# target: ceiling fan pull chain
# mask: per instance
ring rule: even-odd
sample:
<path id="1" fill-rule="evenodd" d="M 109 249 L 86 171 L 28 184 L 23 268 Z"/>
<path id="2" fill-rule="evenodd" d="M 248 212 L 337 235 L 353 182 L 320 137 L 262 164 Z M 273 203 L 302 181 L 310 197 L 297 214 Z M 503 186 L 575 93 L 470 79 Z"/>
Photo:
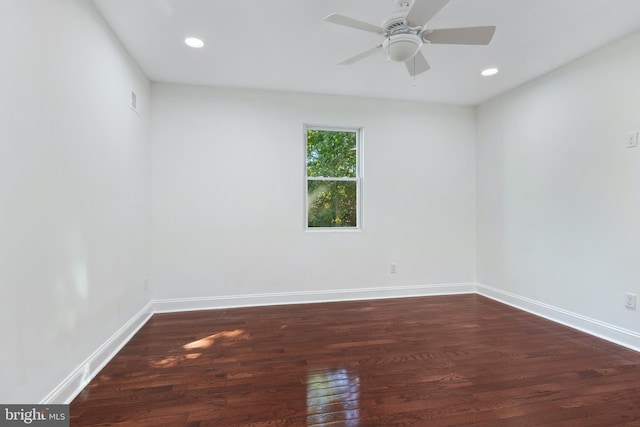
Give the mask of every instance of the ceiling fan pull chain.
<path id="1" fill-rule="evenodd" d="M 387 46 L 387 62 L 390 63 L 391 61 L 390 54 L 390 50 L 391 44 L 390 42 Z M 391 36 L 389 36 L 389 40 L 391 40 Z"/>
<path id="2" fill-rule="evenodd" d="M 414 55 L 413 60 L 413 70 L 412 81 L 413 87 L 416 87 L 416 58 Z"/>

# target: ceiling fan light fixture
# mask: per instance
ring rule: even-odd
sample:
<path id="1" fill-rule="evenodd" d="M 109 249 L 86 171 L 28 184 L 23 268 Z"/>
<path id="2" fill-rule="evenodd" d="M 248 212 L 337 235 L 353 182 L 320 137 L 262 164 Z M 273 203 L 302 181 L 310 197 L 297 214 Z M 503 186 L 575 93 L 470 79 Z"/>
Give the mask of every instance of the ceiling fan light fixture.
<path id="1" fill-rule="evenodd" d="M 399 34 L 390 36 L 384 41 L 383 46 L 390 59 L 397 62 L 405 62 L 415 56 L 418 52 L 422 45 L 422 40 L 418 35 L 412 34 Z"/>

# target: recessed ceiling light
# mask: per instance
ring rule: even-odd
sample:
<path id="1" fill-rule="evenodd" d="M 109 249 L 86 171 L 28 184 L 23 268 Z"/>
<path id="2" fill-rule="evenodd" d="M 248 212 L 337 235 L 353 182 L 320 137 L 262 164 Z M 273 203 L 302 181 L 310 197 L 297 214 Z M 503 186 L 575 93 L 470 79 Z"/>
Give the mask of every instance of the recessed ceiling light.
<path id="1" fill-rule="evenodd" d="M 498 73 L 499 72 L 498 68 L 490 68 L 486 69 L 481 72 L 481 75 L 486 77 L 488 76 L 492 76 Z"/>
<path id="2" fill-rule="evenodd" d="M 204 46 L 204 42 L 200 39 L 191 37 L 185 39 L 185 44 L 190 47 L 195 48 L 201 48 Z"/>

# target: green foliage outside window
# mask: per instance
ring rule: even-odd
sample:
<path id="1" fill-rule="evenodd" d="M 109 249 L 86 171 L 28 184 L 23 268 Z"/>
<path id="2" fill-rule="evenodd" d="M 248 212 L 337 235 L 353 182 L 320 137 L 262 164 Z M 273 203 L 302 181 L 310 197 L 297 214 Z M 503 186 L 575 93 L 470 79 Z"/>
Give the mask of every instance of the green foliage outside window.
<path id="1" fill-rule="evenodd" d="M 307 157 L 306 162 L 308 181 L 308 227 L 357 227 L 357 180 L 358 175 L 357 166 L 357 131 L 335 131 L 307 129 Z"/>

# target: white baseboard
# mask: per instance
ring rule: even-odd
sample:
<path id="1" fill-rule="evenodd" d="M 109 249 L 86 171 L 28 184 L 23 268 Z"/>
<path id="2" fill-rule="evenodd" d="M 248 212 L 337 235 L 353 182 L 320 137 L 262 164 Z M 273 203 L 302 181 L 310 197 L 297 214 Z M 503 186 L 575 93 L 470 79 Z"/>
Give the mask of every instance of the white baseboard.
<path id="1" fill-rule="evenodd" d="M 121 349 L 138 331 L 148 320 L 153 314 L 153 302 L 149 302 L 135 315 L 102 345 L 96 350 L 79 366 L 60 383 L 55 389 L 42 399 L 41 404 L 69 404 L 97 374 Z"/>
<path id="2" fill-rule="evenodd" d="M 163 299 L 154 301 L 154 313 L 160 313 L 228 308 L 275 305 L 299 304 L 391 298 L 475 293 L 476 287 L 475 283 L 458 283 L 455 284 L 419 285 L 333 290 L 254 294 L 193 298 Z"/>
<path id="3" fill-rule="evenodd" d="M 59 385 L 40 402 L 43 404 L 70 403 L 95 376 L 116 354 L 148 320 L 155 313 L 160 313 L 241 307 L 313 303 L 442 295 L 471 294 L 475 293 L 581 331 L 640 352 L 640 334 L 612 325 L 479 283 L 455 283 L 454 284 L 420 285 L 334 290 L 271 293 L 193 298 L 163 299 L 151 301 L 78 367 Z"/>
<path id="4" fill-rule="evenodd" d="M 537 301 L 498 289 L 480 283 L 476 283 L 476 292 L 481 295 L 550 320 L 628 348 L 640 352 L 640 334 L 629 330 L 559 308 Z"/>

